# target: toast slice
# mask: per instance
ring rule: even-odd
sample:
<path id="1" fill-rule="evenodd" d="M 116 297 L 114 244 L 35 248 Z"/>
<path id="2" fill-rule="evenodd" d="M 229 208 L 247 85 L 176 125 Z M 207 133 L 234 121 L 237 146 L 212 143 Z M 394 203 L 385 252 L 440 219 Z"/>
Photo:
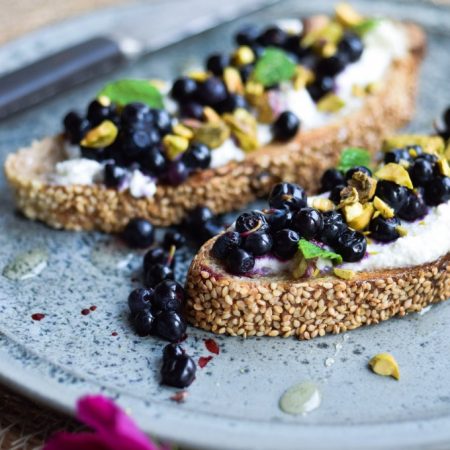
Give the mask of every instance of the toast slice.
<path id="1" fill-rule="evenodd" d="M 407 123 L 413 115 L 420 64 L 425 51 L 425 35 L 421 28 L 412 24 L 404 24 L 408 35 L 409 51 L 404 58 L 394 61 L 387 73 L 379 90 L 365 98 L 363 105 L 360 109 L 323 127 L 299 132 L 294 139 L 286 143 L 273 143 L 247 154 L 243 162 L 231 162 L 215 169 L 206 169 L 195 173 L 179 186 L 158 184 L 153 197 L 134 198 L 129 192 L 108 188 L 102 184 L 55 184 L 48 180 L 57 163 L 67 158 L 64 148 L 63 136 L 48 137 L 7 157 L 5 165 L 6 178 L 13 189 L 19 209 L 30 219 L 42 221 L 53 227 L 74 230 L 102 230 L 106 232 L 121 231 L 131 218 L 138 217 L 147 218 L 156 225 L 165 226 L 180 223 L 188 211 L 199 205 L 207 206 L 215 213 L 221 213 L 242 207 L 259 196 L 267 194 L 271 185 L 278 180 L 295 181 L 307 187 L 310 193 L 317 189 L 317 174 L 337 163 L 341 148 L 347 146 L 360 146 L 375 151 L 379 148 L 382 137 Z"/>
<path id="2" fill-rule="evenodd" d="M 187 317 L 192 325 L 215 333 L 246 337 L 253 336 L 296 336 L 300 339 L 310 339 L 330 333 L 341 333 L 366 325 L 375 324 L 393 317 L 419 311 L 428 305 L 446 300 L 450 297 L 450 253 L 429 264 L 411 267 L 358 273 L 352 280 L 343 280 L 334 276 L 295 281 L 286 276 L 249 278 L 230 275 L 210 255 L 216 237 L 203 246 L 192 262 L 187 279 Z"/>

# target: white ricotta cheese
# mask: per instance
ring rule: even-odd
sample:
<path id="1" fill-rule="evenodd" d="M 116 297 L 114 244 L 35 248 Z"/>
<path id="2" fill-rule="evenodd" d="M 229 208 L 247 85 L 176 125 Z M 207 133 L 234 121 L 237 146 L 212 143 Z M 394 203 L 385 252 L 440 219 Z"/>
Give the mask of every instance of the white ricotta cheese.
<path id="1" fill-rule="evenodd" d="M 139 170 L 133 170 L 130 177 L 129 186 L 129 190 L 132 196 L 136 198 L 147 197 L 153 197 L 156 191 L 156 185 L 154 181 L 149 177 L 145 175 Z"/>
<path id="2" fill-rule="evenodd" d="M 450 202 L 446 202 L 436 207 L 431 208 L 423 220 L 410 223 L 402 221 L 402 225 L 407 231 L 407 235 L 398 239 L 394 242 L 382 244 L 372 241 L 368 244 L 367 249 L 368 255 L 360 261 L 355 263 L 344 263 L 340 267 L 357 271 L 370 271 L 393 268 L 408 267 L 429 263 L 436 260 L 450 252 Z"/>
<path id="3" fill-rule="evenodd" d="M 103 172 L 103 165 L 96 161 L 79 157 L 78 159 L 71 159 L 57 163 L 55 167 L 55 171 L 51 176 L 51 181 L 56 184 L 66 185 L 71 184 L 88 185 L 101 180 Z"/>
<path id="4" fill-rule="evenodd" d="M 245 159 L 245 152 L 236 145 L 234 141 L 230 138 L 225 141 L 221 146 L 211 151 L 211 161 L 210 168 L 216 168 L 225 165 L 232 161 L 241 161 Z"/>
<path id="5" fill-rule="evenodd" d="M 276 258 L 272 256 L 263 256 L 255 259 L 255 265 L 252 270 L 252 274 L 253 273 L 264 276 L 270 276 L 268 275 L 279 274 L 291 270 L 292 266 L 292 260 L 287 261 L 283 261 Z"/>

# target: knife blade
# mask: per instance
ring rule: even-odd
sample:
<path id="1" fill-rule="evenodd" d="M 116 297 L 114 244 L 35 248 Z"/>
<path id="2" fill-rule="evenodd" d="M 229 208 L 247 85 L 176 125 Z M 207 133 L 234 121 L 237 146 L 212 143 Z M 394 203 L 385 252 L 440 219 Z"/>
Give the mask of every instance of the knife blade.
<path id="1" fill-rule="evenodd" d="M 271 5 L 281 0 L 228 0 L 224 2 L 212 2 L 208 0 L 172 0 L 138 5 L 133 9 L 126 10 L 124 14 L 117 13 L 107 22 L 108 30 L 104 30 L 101 35 L 94 35 L 79 43 L 69 46 L 0 77 L 0 119 L 4 118 L 37 104 L 67 89 L 110 71 L 119 65 L 212 28 L 218 25 Z"/>

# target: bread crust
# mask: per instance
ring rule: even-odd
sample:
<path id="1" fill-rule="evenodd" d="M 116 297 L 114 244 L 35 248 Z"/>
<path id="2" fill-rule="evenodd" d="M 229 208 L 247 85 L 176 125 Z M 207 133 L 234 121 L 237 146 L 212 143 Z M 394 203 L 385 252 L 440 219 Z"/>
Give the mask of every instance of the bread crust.
<path id="1" fill-rule="evenodd" d="M 420 62 L 425 52 L 426 40 L 423 30 L 414 24 L 405 24 L 409 36 L 410 50 L 406 57 L 395 62 L 389 71 L 379 91 L 367 97 L 359 110 L 325 127 L 299 133 L 293 140 L 285 144 L 278 143 L 270 144 L 248 155 L 243 162 L 232 162 L 220 168 L 205 170 L 193 175 L 184 183 L 177 187 L 158 185 L 154 198 L 134 198 L 128 191 L 122 192 L 99 185 L 57 185 L 48 183 L 46 176 L 58 161 L 64 159 L 62 136 L 46 138 L 9 156 L 5 163 L 6 177 L 14 191 L 19 209 L 30 219 L 40 220 L 53 227 L 74 230 L 87 230 L 98 229 L 107 232 L 119 232 L 133 216 L 147 218 L 156 225 L 165 226 L 181 222 L 188 210 L 200 205 L 208 206 L 216 214 L 240 208 L 262 195 L 267 194 L 272 184 L 281 180 L 296 182 L 306 187 L 308 192 L 316 192 L 321 172 L 337 163 L 342 148 L 346 146 L 361 146 L 374 152 L 379 149 L 383 138 L 408 122 L 413 116 Z"/>
<path id="2" fill-rule="evenodd" d="M 393 317 L 419 311 L 429 304 L 440 302 L 450 298 L 450 253 L 431 263 L 412 267 L 358 273 L 352 280 L 343 280 L 333 276 L 292 281 L 288 276 L 250 278 L 229 275 L 209 254 L 216 237 L 202 247 L 190 266 L 186 283 L 188 320 L 195 326 L 215 333 L 246 337 L 253 336 L 296 336 L 300 339 L 309 339 L 331 333 L 335 334 L 355 329 L 364 325 L 375 324 Z"/>

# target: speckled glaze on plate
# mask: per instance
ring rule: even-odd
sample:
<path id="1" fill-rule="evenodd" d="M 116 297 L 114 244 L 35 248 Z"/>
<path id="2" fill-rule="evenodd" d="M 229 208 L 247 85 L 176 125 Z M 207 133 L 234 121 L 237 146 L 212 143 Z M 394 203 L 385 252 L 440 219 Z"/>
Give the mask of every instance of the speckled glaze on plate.
<path id="1" fill-rule="evenodd" d="M 126 298 L 140 264 L 140 253 L 131 253 L 113 238 L 93 233 L 71 233 L 52 230 L 40 224 L 28 222 L 16 214 L 10 192 L 0 178 L 0 272 L 21 253 L 37 249 L 39 255 L 48 255 L 47 265 L 37 276 L 21 281 L 0 276 L 0 378 L 22 393 L 72 414 L 76 398 L 86 393 L 101 392 L 111 396 L 128 409 L 146 431 L 196 448 L 221 449 L 297 449 L 398 449 L 409 448 L 446 449 L 450 447 L 450 390 L 448 386 L 450 339 L 450 305 L 445 303 L 433 307 L 423 315 L 418 314 L 336 336 L 329 336 L 308 342 L 270 338 L 241 339 L 215 336 L 221 351 L 199 373 L 184 404 L 168 400 L 175 390 L 159 386 L 160 352 L 165 343 L 155 338 L 138 338 L 132 331 L 127 320 Z M 356 5 L 363 11 L 416 20 L 428 28 L 429 50 L 423 72 L 418 115 L 410 130 L 429 131 L 432 118 L 450 102 L 449 91 L 450 9 L 416 2 L 384 2 L 356 1 Z M 97 81 L 0 124 L 0 163 L 8 152 L 59 129 L 59 119 L 69 108 L 83 107 L 105 81 Z M 238 28 L 238 23 L 226 25 L 157 53 L 133 66 L 111 74 L 112 79 L 127 76 L 168 76 L 179 71 L 195 58 L 226 46 L 222 33 Z M 280 396 L 291 386 L 309 380 L 320 388 L 321 406 L 303 417 L 283 413 L 278 406 Z M 267 22 L 270 18 L 332 10 L 330 1 L 319 1 L 308 4 L 291 1 L 257 14 L 253 20 Z M 381 351 L 392 352 L 399 363 L 402 377 L 400 381 L 376 376 L 367 369 L 368 358 Z M 41 32 L 40 37 L 44 42 L 95 21 L 89 16 Z M 210 355 L 202 342 L 209 334 L 190 328 L 186 348 L 196 358 Z M 96 15 L 97 24 L 109 20 L 114 9 Z M 31 314 L 44 313 L 42 321 L 32 320 Z M 94 305 L 98 308 L 86 315 L 80 312 Z M 188 265 L 180 264 L 182 277 Z M 180 258 L 189 261 L 187 252 Z"/>

